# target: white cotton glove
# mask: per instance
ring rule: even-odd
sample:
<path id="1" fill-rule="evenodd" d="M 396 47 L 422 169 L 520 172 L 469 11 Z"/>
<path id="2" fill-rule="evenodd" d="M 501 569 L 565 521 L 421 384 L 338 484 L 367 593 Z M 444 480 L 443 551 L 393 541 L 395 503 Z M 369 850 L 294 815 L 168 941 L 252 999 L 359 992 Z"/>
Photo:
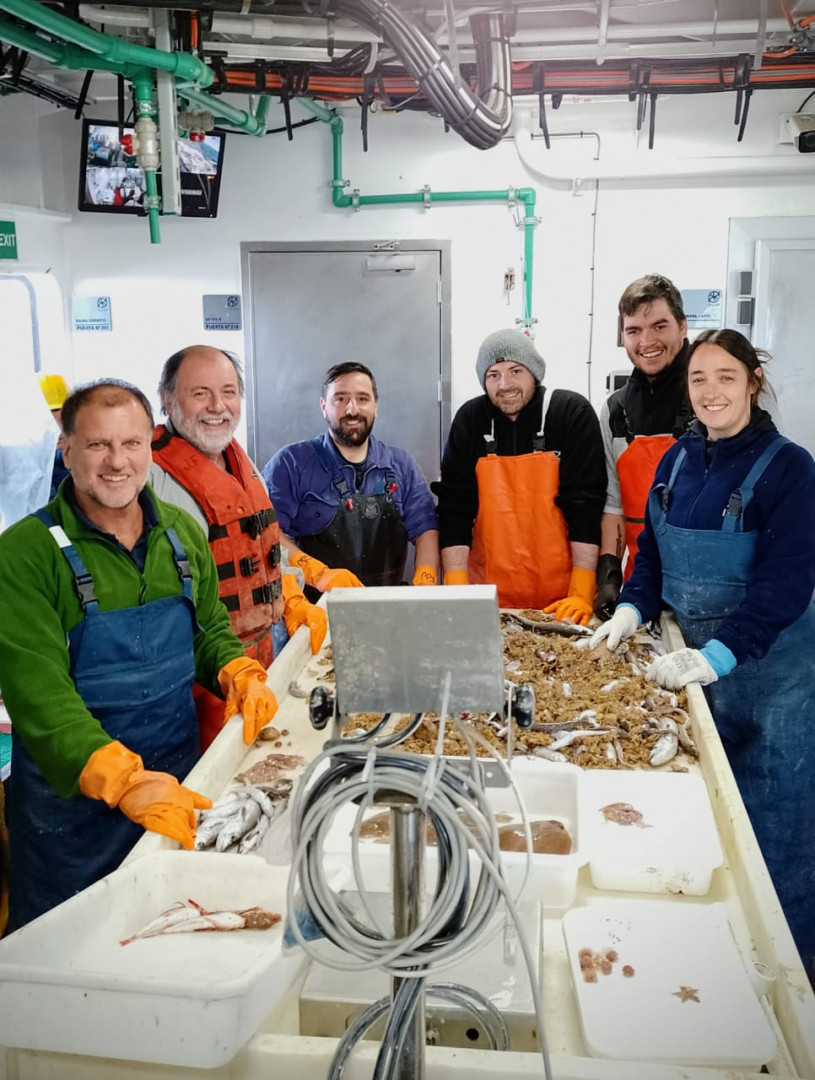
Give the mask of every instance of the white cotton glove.
<path id="1" fill-rule="evenodd" d="M 623 640 L 633 635 L 639 627 L 641 623 L 639 612 L 632 605 L 619 605 L 611 618 L 597 629 L 589 641 L 589 646 L 592 650 L 605 639 L 609 650 L 614 651 Z"/>
<path id="2" fill-rule="evenodd" d="M 662 687 L 673 690 L 679 689 L 691 682 L 698 682 L 702 687 L 718 680 L 718 675 L 701 651 L 689 648 L 684 648 L 659 657 L 650 664 L 645 672 L 646 678 L 654 680 Z"/>

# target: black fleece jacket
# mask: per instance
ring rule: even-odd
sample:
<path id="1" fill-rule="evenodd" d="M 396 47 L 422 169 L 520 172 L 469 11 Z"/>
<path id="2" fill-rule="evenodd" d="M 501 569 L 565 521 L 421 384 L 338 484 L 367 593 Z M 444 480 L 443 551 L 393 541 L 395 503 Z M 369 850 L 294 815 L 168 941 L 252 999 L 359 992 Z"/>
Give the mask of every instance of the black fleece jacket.
<path id="1" fill-rule="evenodd" d="M 681 350 L 669 365 L 655 376 L 649 377 L 635 367 L 625 385 L 608 397 L 608 420 L 612 438 L 625 438 L 628 442 L 636 435 L 673 434 L 677 439 L 683 434 L 693 416 L 687 397 L 686 381 L 689 344 L 686 338 Z"/>
<path id="2" fill-rule="evenodd" d="M 515 456 L 533 452 L 533 438 L 539 430 L 544 389 L 539 386 L 532 399 L 512 422 L 484 394 L 465 403 L 453 419 L 441 466 L 441 480 L 430 486 L 437 495 L 441 548 L 462 545 L 471 547 L 474 523 L 478 508 L 478 495 L 475 470 L 478 459 L 486 454 L 485 435 L 489 434 L 493 423 L 498 456 Z M 551 395 L 544 426 L 545 450 L 558 452 L 560 456 L 559 492 L 555 501 L 564 514 L 570 541 L 599 545 L 601 517 L 606 494 L 606 472 L 603 446 L 598 417 L 588 400 L 578 393 L 556 389 Z"/>

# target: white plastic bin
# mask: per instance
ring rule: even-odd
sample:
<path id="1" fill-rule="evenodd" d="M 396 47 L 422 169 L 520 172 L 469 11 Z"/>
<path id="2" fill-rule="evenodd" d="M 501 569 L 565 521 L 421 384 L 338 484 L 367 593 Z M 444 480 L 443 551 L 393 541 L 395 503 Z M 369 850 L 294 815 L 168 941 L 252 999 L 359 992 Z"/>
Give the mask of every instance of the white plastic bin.
<path id="1" fill-rule="evenodd" d="M 587 853 L 592 883 L 596 889 L 700 895 L 706 894 L 710 888 L 713 871 L 722 864 L 723 856 L 712 809 L 704 781 L 695 774 L 660 772 L 595 770 L 584 774 L 581 785 L 581 824 L 584 849 Z M 609 819 L 602 809 L 616 803 L 628 804 L 642 816 L 640 824 L 621 824 Z"/>
<path id="2" fill-rule="evenodd" d="M 255 857 L 170 850 L 147 855 L 128 864 L 0 942 L 0 1045 L 200 1068 L 214 1068 L 233 1059 L 288 990 L 307 962 L 303 952 L 281 957 L 282 922 L 266 931 L 195 932 L 166 935 L 119 944 L 179 900 L 193 899 L 208 910 L 260 907 L 284 915 L 287 874 Z"/>
<path id="3" fill-rule="evenodd" d="M 531 859 L 530 875 L 523 895 L 524 901 L 536 901 L 555 909 L 568 907 L 574 899 L 579 868 L 587 862 L 579 826 L 579 786 L 583 771 L 574 765 L 553 763 L 538 759 L 518 759 L 512 761 L 512 773 L 525 804 L 529 819 L 553 819 L 561 821 L 572 837 L 572 849 L 569 855 L 534 854 Z M 359 841 L 359 858 L 365 889 L 374 892 L 391 891 L 390 843 Z M 351 834 L 357 811 L 355 806 L 347 805 L 337 814 L 326 838 L 324 851 L 333 858 L 351 861 Z M 501 852 L 502 864 L 509 887 L 515 894 L 522 884 L 527 861 L 526 853 Z M 495 813 L 507 813 L 520 822 L 518 806 L 511 788 L 489 787 L 487 795 Z M 436 882 L 437 855 L 433 845 L 427 845 L 425 888 L 431 892 Z M 470 865 L 476 872 L 480 863 L 473 852 Z M 378 808 L 368 816 L 384 812 L 385 807 Z"/>

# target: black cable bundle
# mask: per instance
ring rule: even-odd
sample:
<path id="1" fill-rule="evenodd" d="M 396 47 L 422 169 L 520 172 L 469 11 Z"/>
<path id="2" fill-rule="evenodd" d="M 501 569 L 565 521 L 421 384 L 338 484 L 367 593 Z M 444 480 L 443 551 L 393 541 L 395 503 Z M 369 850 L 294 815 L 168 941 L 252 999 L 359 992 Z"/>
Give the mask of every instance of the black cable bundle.
<path id="1" fill-rule="evenodd" d="M 470 20 L 476 47 L 479 92 L 475 94 L 452 68 L 431 37 L 387 0 L 336 0 L 336 14 L 349 17 L 382 36 L 435 109 L 450 127 L 476 148 L 487 149 L 497 144 L 509 129 L 512 113 L 511 90 L 511 67 L 508 36 L 504 32 L 502 15 L 475 15 Z"/>

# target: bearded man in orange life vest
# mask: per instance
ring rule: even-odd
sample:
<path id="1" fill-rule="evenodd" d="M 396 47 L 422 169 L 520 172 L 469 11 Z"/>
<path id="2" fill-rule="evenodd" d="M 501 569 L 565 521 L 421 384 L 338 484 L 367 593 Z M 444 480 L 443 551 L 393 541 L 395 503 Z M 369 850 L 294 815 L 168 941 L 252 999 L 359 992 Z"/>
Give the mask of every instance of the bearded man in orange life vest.
<path id="1" fill-rule="evenodd" d="M 687 402 L 686 373 L 689 346 L 686 336 L 687 324 L 679 289 L 665 276 L 650 273 L 630 283 L 619 300 L 619 337 L 635 369 L 624 386 L 610 395 L 602 409 L 600 419 L 607 466 L 607 495 L 601 526 L 602 533 L 594 610 L 599 619 L 608 620 L 614 612 L 623 581 L 632 574 L 637 547 L 637 538 L 643 526 L 647 498 L 659 459 L 687 428 L 694 415 Z"/>
<path id="2" fill-rule="evenodd" d="M 497 585 L 499 605 L 510 608 L 538 607 L 556 616 L 585 625 L 591 616 L 596 587 L 595 573 L 606 484 L 604 454 L 597 415 L 586 397 L 568 390 L 549 390 L 543 386 L 545 364 L 529 336 L 515 329 L 500 330 L 488 336 L 479 349 L 476 369 L 485 393 L 465 403 L 454 417 L 443 457 L 440 482 L 431 485 L 437 495 L 444 584 L 488 583 Z"/>
<path id="3" fill-rule="evenodd" d="M 312 651 L 317 653 L 327 630 L 326 611 L 307 601 L 293 569 L 282 573 L 278 520 L 259 472 L 234 437 L 240 416 L 244 382 L 237 356 L 208 346 L 190 346 L 172 355 L 165 363 L 158 390 L 169 421 L 156 427 L 153 435 L 150 480 L 162 499 L 189 512 L 207 534 L 218 572 L 220 599 L 229 612 L 232 629 L 245 646 L 246 664 L 264 675 L 274 656 L 273 629 L 282 622 L 290 636 L 303 624 L 310 630 Z M 203 751 L 219 732 L 224 722 L 224 702 L 196 683 L 194 691 Z M 346 571 L 332 571 L 340 577 L 317 584 L 320 589 L 361 584 Z"/>

